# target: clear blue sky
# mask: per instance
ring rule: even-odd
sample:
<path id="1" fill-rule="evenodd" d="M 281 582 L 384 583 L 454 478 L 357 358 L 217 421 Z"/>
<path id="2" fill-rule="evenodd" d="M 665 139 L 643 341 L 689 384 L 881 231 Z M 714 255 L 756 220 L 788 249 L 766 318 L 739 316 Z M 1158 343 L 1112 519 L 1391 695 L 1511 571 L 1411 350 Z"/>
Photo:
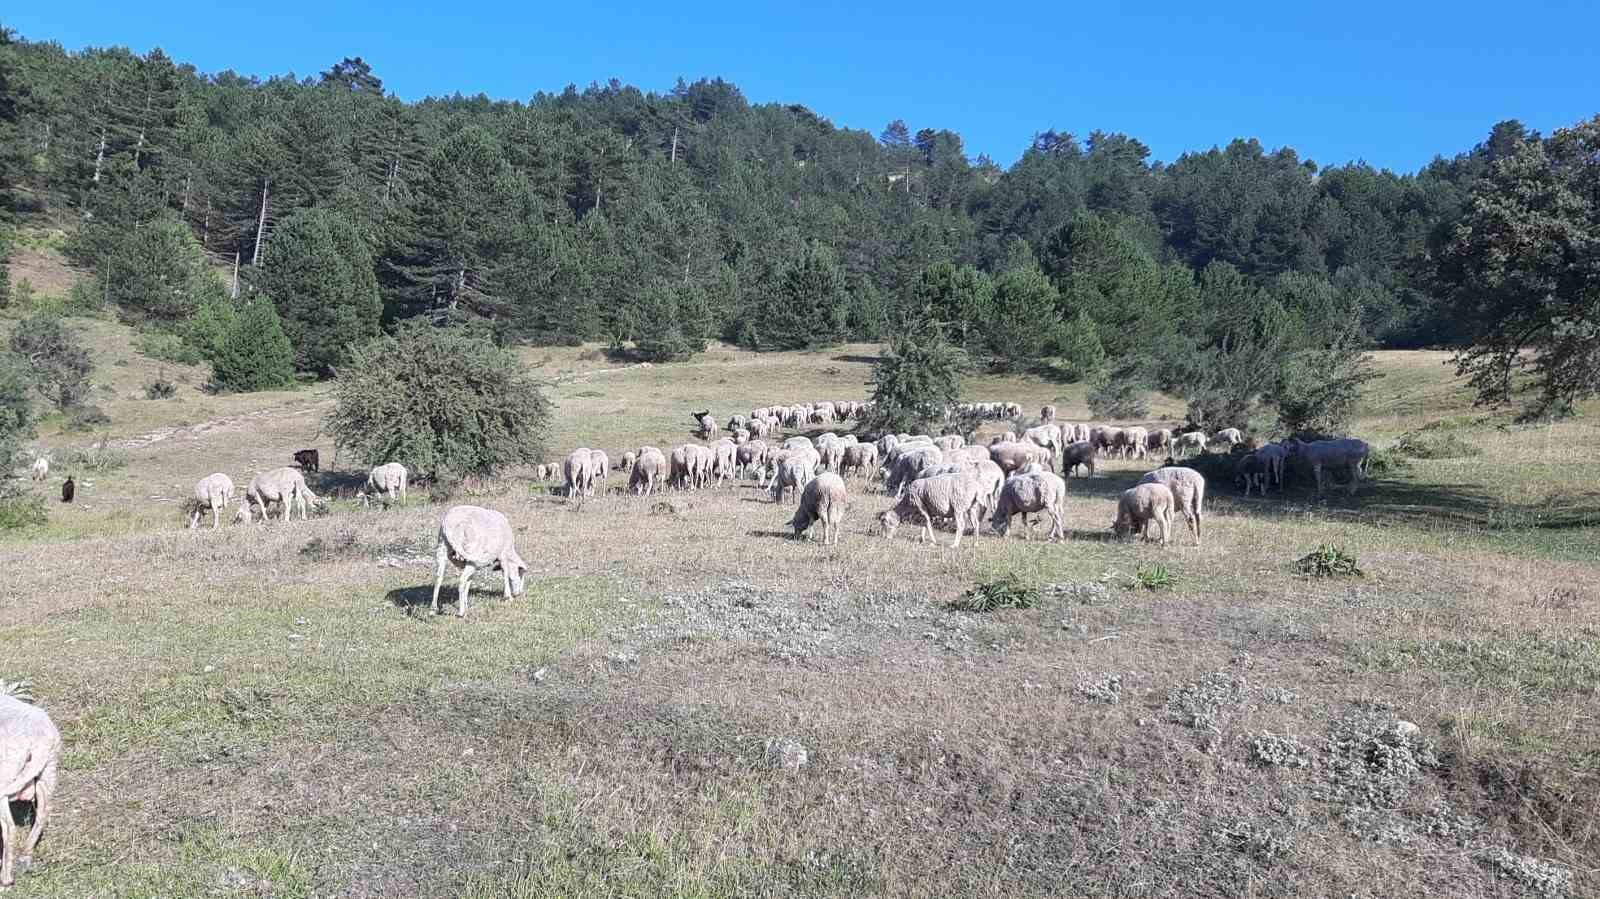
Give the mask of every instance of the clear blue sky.
<path id="1" fill-rule="evenodd" d="M 914 2 L 888 4 L 667 2 L 606 4 L 514 2 L 270 3 L 220 5 L 183 0 L 150 3 L 14 1 L 0 19 L 30 39 L 54 39 L 69 49 L 118 44 L 143 52 L 155 46 L 203 71 L 314 75 L 346 55 L 365 57 L 390 90 L 407 100 L 455 92 L 513 99 L 614 77 L 647 90 L 667 91 L 678 77 L 722 76 L 738 85 L 752 102 L 801 102 L 839 125 L 878 132 L 889 120 L 958 131 L 972 156 L 984 151 L 1009 166 L 1037 131 L 1123 131 L 1146 142 L 1161 161 L 1248 135 L 1271 147 L 1288 145 L 1324 165 L 1359 159 L 1404 172 L 1477 144 L 1497 120 L 1516 117 L 1544 133 L 1600 112 L 1600 4 L 1576 2 L 1348 2 L 1340 4 L 1245 0 L 1081 4 L 1054 0 L 1035 13 L 1021 4 Z"/>

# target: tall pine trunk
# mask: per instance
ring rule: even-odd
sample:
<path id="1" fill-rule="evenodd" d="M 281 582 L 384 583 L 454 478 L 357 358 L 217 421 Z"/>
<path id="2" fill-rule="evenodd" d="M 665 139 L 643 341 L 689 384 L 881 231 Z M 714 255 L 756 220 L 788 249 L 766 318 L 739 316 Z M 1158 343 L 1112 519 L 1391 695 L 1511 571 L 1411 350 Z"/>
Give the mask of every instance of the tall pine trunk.
<path id="1" fill-rule="evenodd" d="M 263 183 L 257 231 L 255 237 L 254 251 L 252 258 L 252 267 L 259 267 L 269 197 L 268 182 L 264 177 Z"/>

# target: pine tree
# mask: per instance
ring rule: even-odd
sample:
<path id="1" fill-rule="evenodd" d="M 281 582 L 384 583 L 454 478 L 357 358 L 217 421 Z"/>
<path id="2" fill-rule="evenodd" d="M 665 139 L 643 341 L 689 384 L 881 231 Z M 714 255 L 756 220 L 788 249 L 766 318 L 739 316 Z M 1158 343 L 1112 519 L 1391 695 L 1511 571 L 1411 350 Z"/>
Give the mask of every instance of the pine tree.
<path id="1" fill-rule="evenodd" d="M 191 316 L 205 294 L 219 288 L 192 233 L 186 225 L 169 215 L 163 215 L 153 222 L 126 232 L 110 251 L 98 274 L 101 279 L 100 291 L 126 316 L 165 325 L 177 325 Z"/>
<path id="2" fill-rule="evenodd" d="M 994 283 L 992 307 L 983 331 L 989 350 L 999 367 L 1013 369 L 1037 362 L 1059 325 L 1058 299 L 1056 290 L 1038 269 L 1023 268 L 1004 273 Z"/>
<path id="3" fill-rule="evenodd" d="M 297 211 L 280 225 L 269 248 L 261 272 L 252 278 L 253 285 L 274 304 L 295 353 L 296 368 L 328 376 L 347 356 L 349 347 L 378 335 L 382 308 L 371 256 L 356 229 L 340 215 L 322 208 Z"/>
<path id="4" fill-rule="evenodd" d="M 926 432 L 942 424 L 949 409 L 959 401 L 962 376 L 969 365 L 964 352 L 946 339 L 940 326 L 934 321 L 913 322 L 909 329 L 896 337 L 889 350 L 874 366 L 872 409 L 865 424 L 868 430 L 879 433 Z"/>
<path id="5" fill-rule="evenodd" d="M 835 344 L 842 341 L 847 310 L 844 276 L 830 249 L 818 243 L 809 243 L 782 273 L 777 292 L 761 310 L 758 327 L 763 349 L 803 349 Z"/>
<path id="6" fill-rule="evenodd" d="M 222 391 L 247 392 L 286 388 L 294 383 L 294 354 L 273 305 L 263 298 L 245 302 L 239 310 L 233 329 L 222 339 L 212 360 L 214 385 Z"/>

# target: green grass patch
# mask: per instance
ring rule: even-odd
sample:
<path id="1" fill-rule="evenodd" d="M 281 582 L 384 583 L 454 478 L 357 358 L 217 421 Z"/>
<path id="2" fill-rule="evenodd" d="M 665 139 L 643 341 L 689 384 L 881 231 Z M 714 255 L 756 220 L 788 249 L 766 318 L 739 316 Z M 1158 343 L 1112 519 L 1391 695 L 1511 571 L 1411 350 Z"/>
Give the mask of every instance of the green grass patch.
<path id="1" fill-rule="evenodd" d="M 954 610 L 981 613 L 1003 608 L 1030 608 L 1038 603 L 1039 591 L 1036 585 L 1025 582 L 1013 572 L 998 579 L 979 584 L 950 603 L 950 608 Z"/>
<path id="2" fill-rule="evenodd" d="M 1345 577 L 1364 577 L 1365 573 L 1359 568 L 1356 556 L 1330 544 L 1321 544 L 1312 552 L 1297 560 L 1295 564 L 1296 571 L 1304 576 L 1320 578 Z"/>
<path id="3" fill-rule="evenodd" d="M 1482 455 L 1483 450 L 1454 431 L 1445 429 L 1423 429 L 1409 432 L 1401 437 L 1397 445 L 1399 452 L 1405 456 L 1416 459 L 1446 459 L 1463 458 Z"/>

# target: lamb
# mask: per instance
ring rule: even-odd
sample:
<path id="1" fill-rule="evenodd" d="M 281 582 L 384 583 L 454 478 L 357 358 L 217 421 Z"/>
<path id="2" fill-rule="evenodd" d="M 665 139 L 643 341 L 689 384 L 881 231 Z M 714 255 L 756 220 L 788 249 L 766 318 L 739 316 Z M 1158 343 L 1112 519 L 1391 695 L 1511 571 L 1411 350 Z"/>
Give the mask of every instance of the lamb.
<path id="1" fill-rule="evenodd" d="M 638 495 L 652 495 L 658 484 L 664 480 L 669 470 L 665 455 L 655 447 L 646 446 L 641 448 L 630 473 L 629 487 Z"/>
<path id="2" fill-rule="evenodd" d="M 1290 457 L 1304 457 L 1312 466 L 1319 496 L 1323 491 L 1323 473 L 1325 469 L 1346 469 L 1350 477 L 1348 495 L 1354 495 L 1358 481 L 1364 477 L 1364 465 L 1370 452 L 1370 446 L 1364 441 L 1353 438 L 1336 439 L 1305 442 L 1294 438 L 1283 443 Z"/>
<path id="3" fill-rule="evenodd" d="M 310 491 L 300 470 L 292 467 L 283 467 L 255 475 L 250 482 L 245 493 L 246 502 L 242 503 L 234 521 L 250 521 L 252 516 L 249 508 L 253 505 L 259 508 L 263 521 L 268 519 L 268 503 L 281 502 L 283 510 L 282 520 L 288 522 L 294 504 L 298 504 L 303 522 L 307 517 L 307 500 L 313 505 L 320 505 L 325 501 Z"/>
<path id="4" fill-rule="evenodd" d="M 76 483 L 73 476 L 69 474 L 63 483 L 61 490 L 61 502 L 70 504 L 74 499 L 76 491 Z"/>
<path id="5" fill-rule="evenodd" d="M 1209 442 L 1218 443 L 1223 443 L 1230 447 L 1243 441 L 1242 432 L 1237 428 L 1229 428 L 1220 430 L 1210 438 Z"/>
<path id="6" fill-rule="evenodd" d="M 571 452 L 563 463 L 563 476 L 566 495 L 570 497 L 579 495 L 592 496 L 595 473 L 590 449 L 581 447 Z"/>
<path id="7" fill-rule="evenodd" d="M 791 521 L 797 539 L 809 529 L 814 522 L 822 522 L 822 537 L 824 545 L 836 545 L 848 498 L 845 483 L 841 477 L 832 473 L 824 473 L 806 484 L 799 502 L 799 507 Z"/>
<path id="8" fill-rule="evenodd" d="M 196 528 L 203 511 L 209 509 L 212 515 L 212 530 L 217 529 L 219 521 L 219 509 L 227 507 L 235 497 L 235 485 L 229 476 L 223 473 L 215 473 L 202 479 L 196 484 L 189 519 L 189 529 Z"/>
<path id="9" fill-rule="evenodd" d="M 1173 508 L 1175 501 L 1171 492 L 1165 485 L 1158 483 L 1142 483 L 1124 491 L 1120 498 L 1117 516 L 1112 526 L 1113 534 L 1120 539 L 1136 531 L 1140 533 L 1143 540 L 1148 542 L 1150 525 L 1156 523 L 1160 532 L 1160 543 L 1165 546 L 1169 542 Z"/>
<path id="10" fill-rule="evenodd" d="M 1158 483 L 1166 486 L 1173 495 L 1175 511 L 1182 513 L 1195 539 L 1195 545 L 1200 546 L 1206 483 L 1204 477 L 1195 469 L 1174 466 L 1157 469 L 1141 477 L 1140 484 Z"/>
<path id="11" fill-rule="evenodd" d="M 951 548 L 957 548 L 968 524 L 976 534 L 978 524 L 975 515 L 977 509 L 979 485 L 978 480 L 966 473 L 949 473 L 915 480 L 906 485 L 905 492 L 894 509 L 883 513 L 879 517 L 885 536 L 892 540 L 900 521 L 920 515 L 923 527 L 922 541 L 934 540 L 932 521 L 934 517 L 947 517 L 956 521 L 955 535 Z"/>
<path id="12" fill-rule="evenodd" d="M 524 577 L 528 567 L 514 548 L 514 533 L 508 519 L 500 512 L 470 505 L 454 506 L 445 513 L 440 526 L 436 548 L 436 581 L 433 591 L 431 610 L 436 615 L 440 614 L 439 595 L 447 565 L 452 564 L 461 570 L 456 617 L 464 618 L 467 610 L 470 579 L 479 568 L 493 567 L 504 573 L 504 595 L 507 600 L 524 592 Z"/>
<path id="13" fill-rule="evenodd" d="M 992 460 L 1009 475 L 1030 462 L 1038 462 L 1047 466 L 1053 462 L 1053 457 L 1049 450 L 1033 443 L 1009 442 L 1008 443 L 992 444 L 989 448 Z"/>
<path id="14" fill-rule="evenodd" d="M 1173 439 L 1173 446 L 1177 458 L 1185 458 L 1191 449 L 1200 452 L 1205 452 L 1208 440 L 1205 434 L 1199 431 L 1175 435 Z"/>
<path id="15" fill-rule="evenodd" d="M 43 481 L 47 479 L 49 471 L 49 460 L 44 456 L 40 456 L 31 464 L 30 469 L 31 479 L 35 481 Z"/>
<path id="16" fill-rule="evenodd" d="M 17 864 L 28 865 L 50 816 L 52 800 L 57 783 L 57 771 L 63 745 L 59 730 L 44 711 L 5 690 L 0 690 L 0 845 L 0 892 L 14 885 L 14 869 Z M 11 812 L 12 802 L 34 802 L 33 822 L 26 838 L 19 847 L 16 823 Z"/>
<path id="17" fill-rule="evenodd" d="M 1007 535 L 1013 516 L 1044 511 L 1051 517 L 1050 540 L 1064 539 L 1064 515 L 1066 482 L 1047 470 L 1032 473 L 1014 475 L 1006 480 L 1000 491 L 999 499 L 991 520 L 992 527 L 1003 538 Z"/>
<path id="18" fill-rule="evenodd" d="M 365 485 L 366 489 L 372 491 L 382 491 L 390 501 L 395 501 L 397 493 L 400 500 L 406 498 L 408 474 L 407 469 L 399 462 L 389 462 L 372 469 Z"/>
<path id="19" fill-rule="evenodd" d="M 1087 468 L 1088 474 L 1083 477 L 1093 477 L 1096 471 L 1096 464 L 1097 454 L 1095 446 L 1090 442 L 1086 440 L 1072 443 L 1063 449 L 1061 471 L 1064 476 L 1071 475 L 1078 467 L 1083 466 Z"/>
<path id="20" fill-rule="evenodd" d="M 611 469 L 609 457 L 604 451 L 596 449 L 590 449 L 592 475 L 595 480 L 607 480 Z"/>

